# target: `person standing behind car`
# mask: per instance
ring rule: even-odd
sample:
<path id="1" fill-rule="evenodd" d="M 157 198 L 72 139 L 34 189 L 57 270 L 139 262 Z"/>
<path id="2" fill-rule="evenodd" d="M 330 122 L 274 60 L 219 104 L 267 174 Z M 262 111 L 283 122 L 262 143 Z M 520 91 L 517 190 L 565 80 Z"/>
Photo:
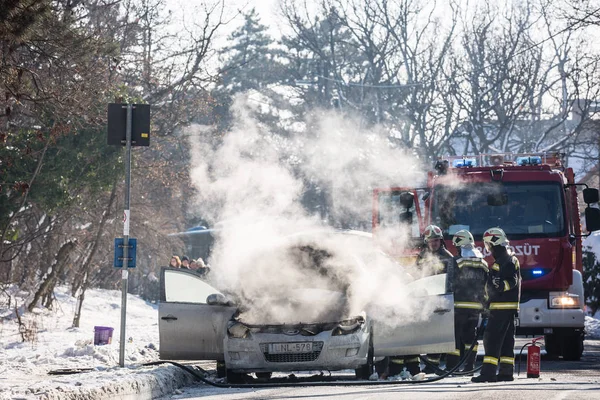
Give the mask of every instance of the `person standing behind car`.
<path id="1" fill-rule="evenodd" d="M 446 371 L 454 368 L 458 363 L 462 355 L 475 343 L 472 351 L 468 357 L 463 371 L 473 371 L 478 345 L 476 335 L 476 331 L 480 315 L 486 302 L 486 284 L 488 277 L 488 265 L 483 255 L 475 246 L 472 234 L 466 230 L 460 230 L 454 234 L 452 242 L 457 249 L 458 253 L 453 259 L 453 270 L 451 287 L 453 287 L 454 299 L 454 325 L 456 346 L 454 351 L 446 354 Z"/>
<path id="2" fill-rule="evenodd" d="M 199 257 L 196 261 L 198 268 L 196 269 L 196 273 L 202 277 L 206 277 L 210 271 L 210 267 L 204 263 L 203 259 Z"/>
<path id="3" fill-rule="evenodd" d="M 169 267 L 176 268 L 180 268 L 181 266 L 181 262 L 178 256 L 174 255 L 170 258 Z"/>
<path id="4" fill-rule="evenodd" d="M 417 264 L 425 274 L 435 275 L 448 273 L 448 278 L 449 284 L 446 284 L 450 292 L 450 288 L 452 269 L 450 267 L 453 262 L 453 256 L 451 252 L 447 250 L 441 228 L 435 225 L 430 225 L 425 228 L 423 236 L 426 247 L 422 250 L 417 258 Z M 441 360 L 441 354 L 429 354 L 427 357 L 429 361 L 434 367 L 427 365 L 423 371 L 428 374 L 436 372 L 435 367 L 439 367 Z"/>
<path id="5" fill-rule="evenodd" d="M 181 268 L 186 269 L 190 269 L 190 260 L 188 256 L 185 255 L 181 257 Z"/>
<path id="6" fill-rule="evenodd" d="M 424 275 L 434 275 L 446 273 L 453 259 L 453 255 L 446 249 L 441 228 L 435 225 L 430 225 L 425 228 L 423 236 L 425 247 L 419 254 L 417 258 L 417 267 L 422 271 Z M 420 371 L 420 359 L 419 355 L 412 355 L 410 356 L 393 356 L 389 357 L 389 375 L 398 375 L 404 367 L 412 375 L 417 375 Z M 441 354 L 431 354 L 426 356 L 432 365 L 439 366 L 441 359 Z M 435 369 L 428 366 L 422 371 L 426 373 L 434 373 Z"/>
<path id="7" fill-rule="evenodd" d="M 507 247 L 509 242 L 503 230 L 499 228 L 490 228 L 484 233 L 483 240 L 486 249 L 491 252 L 495 262 L 490 269 L 488 281 L 486 286 L 489 297 L 489 317 L 483 339 L 485 350 L 485 354 L 480 376 L 471 378 L 472 382 L 482 382 L 513 381 L 514 365 L 515 319 L 518 312 L 521 289 L 521 278 L 519 261 Z M 495 373 L 499 366 L 498 376 Z"/>
<path id="8" fill-rule="evenodd" d="M 431 276 L 447 272 L 448 266 L 452 263 L 453 255 L 447 249 L 444 241 L 442 229 L 435 225 L 430 225 L 425 228 L 423 236 L 425 247 L 419 254 L 417 258 L 417 265 L 422 269 L 424 273 L 432 272 Z"/>

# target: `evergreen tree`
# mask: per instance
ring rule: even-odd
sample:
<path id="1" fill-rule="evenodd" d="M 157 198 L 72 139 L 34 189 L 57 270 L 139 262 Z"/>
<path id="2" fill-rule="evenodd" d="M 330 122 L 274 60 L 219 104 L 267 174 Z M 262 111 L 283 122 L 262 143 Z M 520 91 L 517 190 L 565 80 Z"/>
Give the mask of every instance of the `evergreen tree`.
<path id="1" fill-rule="evenodd" d="M 360 76 L 365 59 L 358 49 L 359 45 L 354 39 L 350 31 L 342 24 L 334 10 L 328 10 L 322 15 L 318 15 L 311 19 L 304 19 L 294 13 L 287 17 L 294 33 L 283 37 L 282 44 L 286 49 L 285 56 L 288 75 L 296 82 L 302 82 L 303 92 L 302 96 L 308 107 L 331 108 L 340 108 L 341 102 L 340 97 L 349 100 L 354 104 L 359 104 L 364 96 L 364 87 L 353 91 L 342 82 L 346 80 L 355 80 L 360 83 L 364 78 Z M 361 98 L 352 98 L 356 95 Z"/>
<path id="2" fill-rule="evenodd" d="M 230 94 L 254 89 L 259 90 L 270 84 L 278 81 L 280 77 L 281 66 L 277 60 L 278 51 L 274 47 L 274 42 L 267 32 L 267 26 L 260 24 L 260 19 L 254 8 L 244 15 L 244 24 L 232 33 L 228 38 L 230 45 L 222 49 L 220 53 L 223 59 L 224 65 L 221 71 L 223 89 Z"/>

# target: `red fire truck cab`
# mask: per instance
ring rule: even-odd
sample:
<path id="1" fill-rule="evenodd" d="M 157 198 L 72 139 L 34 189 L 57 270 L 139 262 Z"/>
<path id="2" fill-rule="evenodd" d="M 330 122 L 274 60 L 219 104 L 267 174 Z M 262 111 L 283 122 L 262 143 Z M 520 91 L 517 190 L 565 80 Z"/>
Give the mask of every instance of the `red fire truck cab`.
<path id="1" fill-rule="evenodd" d="M 582 277 L 582 240 L 577 187 L 572 169 L 563 167 L 559 155 L 535 154 L 483 154 L 475 156 L 451 157 L 437 161 L 435 171 L 429 172 L 426 187 L 417 189 L 397 188 L 374 189 L 373 234 L 381 239 L 386 229 L 403 228 L 412 239 L 402 241 L 403 247 L 388 244 L 387 251 L 404 261 L 417 253 L 421 235 L 426 225 L 435 224 L 443 230 L 448 249 L 455 255 L 456 250 L 449 240 L 457 230 L 466 229 L 472 233 L 480 250 L 484 253 L 488 262 L 493 262 L 490 253 L 485 250 L 482 241 L 483 232 L 491 227 L 501 227 L 509 238 L 510 246 L 521 263 L 522 290 L 517 333 L 525 335 L 545 335 L 546 353 L 572 360 L 579 360 L 583 351 L 584 329 L 584 293 Z M 598 203 L 598 190 L 586 188 L 584 192 L 586 226 L 588 231 L 600 229 L 600 209 L 589 204 Z"/>

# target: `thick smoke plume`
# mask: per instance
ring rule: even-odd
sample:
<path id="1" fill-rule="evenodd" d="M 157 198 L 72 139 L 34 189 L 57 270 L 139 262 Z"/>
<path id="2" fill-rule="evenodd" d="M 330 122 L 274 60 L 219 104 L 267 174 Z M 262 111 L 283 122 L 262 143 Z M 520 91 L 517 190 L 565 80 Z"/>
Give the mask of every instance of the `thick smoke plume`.
<path id="1" fill-rule="evenodd" d="M 255 323 L 276 322 L 284 323 L 317 322 L 356 314 L 363 310 L 380 313 L 381 318 L 407 321 L 427 311 L 424 306 L 411 303 L 408 289 L 403 285 L 410 280 L 405 271 L 375 248 L 370 238 L 350 235 L 330 235 L 335 230 L 323 221 L 323 213 L 308 213 L 301 202 L 306 189 L 305 183 L 309 181 L 328 194 L 332 206 L 327 213 L 327 221 L 370 221 L 372 210 L 372 189 L 376 187 L 411 187 L 423 183 L 424 177 L 419 161 L 410 153 L 392 146 L 384 132 L 377 129 L 361 130 L 359 121 L 333 113 L 316 113 L 306 124 L 306 131 L 291 138 L 272 134 L 251 117 L 251 110 L 242 96 L 235 101 L 236 123 L 218 145 L 210 144 L 210 127 L 193 126 L 189 130 L 195 164 L 191 176 L 198 193 L 196 201 L 197 213 L 219 229 L 211 258 L 214 285 L 236 295 L 246 308 L 245 319 Z M 394 231 L 386 233 L 401 245 L 406 241 L 407 232 Z M 346 293 L 347 299 L 342 306 L 336 292 Z"/>

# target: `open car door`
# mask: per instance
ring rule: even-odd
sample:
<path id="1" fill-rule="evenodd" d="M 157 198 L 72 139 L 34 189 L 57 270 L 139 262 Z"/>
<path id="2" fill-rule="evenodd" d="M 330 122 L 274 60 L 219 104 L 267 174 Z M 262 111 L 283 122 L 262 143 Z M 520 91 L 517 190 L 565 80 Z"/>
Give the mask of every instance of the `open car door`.
<path id="1" fill-rule="evenodd" d="M 165 267 L 161 271 L 161 296 L 159 306 L 159 351 L 161 359 L 182 360 L 224 360 L 223 342 L 228 322 L 236 311 L 236 307 L 225 305 L 223 300 L 217 304 L 207 304 L 207 298 L 211 295 L 222 294 L 204 281 L 192 270 Z"/>
<path id="2" fill-rule="evenodd" d="M 445 353 L 455 351 L 454 320 L 454 306 L 452 293 L 446 293 L 446 274 L 439 274 L 417 280 L 407 285 L 416 308 L 400 320 L 392 321 L 373 321 L 373 343 L 375 356 L 394 356 Z"/>

